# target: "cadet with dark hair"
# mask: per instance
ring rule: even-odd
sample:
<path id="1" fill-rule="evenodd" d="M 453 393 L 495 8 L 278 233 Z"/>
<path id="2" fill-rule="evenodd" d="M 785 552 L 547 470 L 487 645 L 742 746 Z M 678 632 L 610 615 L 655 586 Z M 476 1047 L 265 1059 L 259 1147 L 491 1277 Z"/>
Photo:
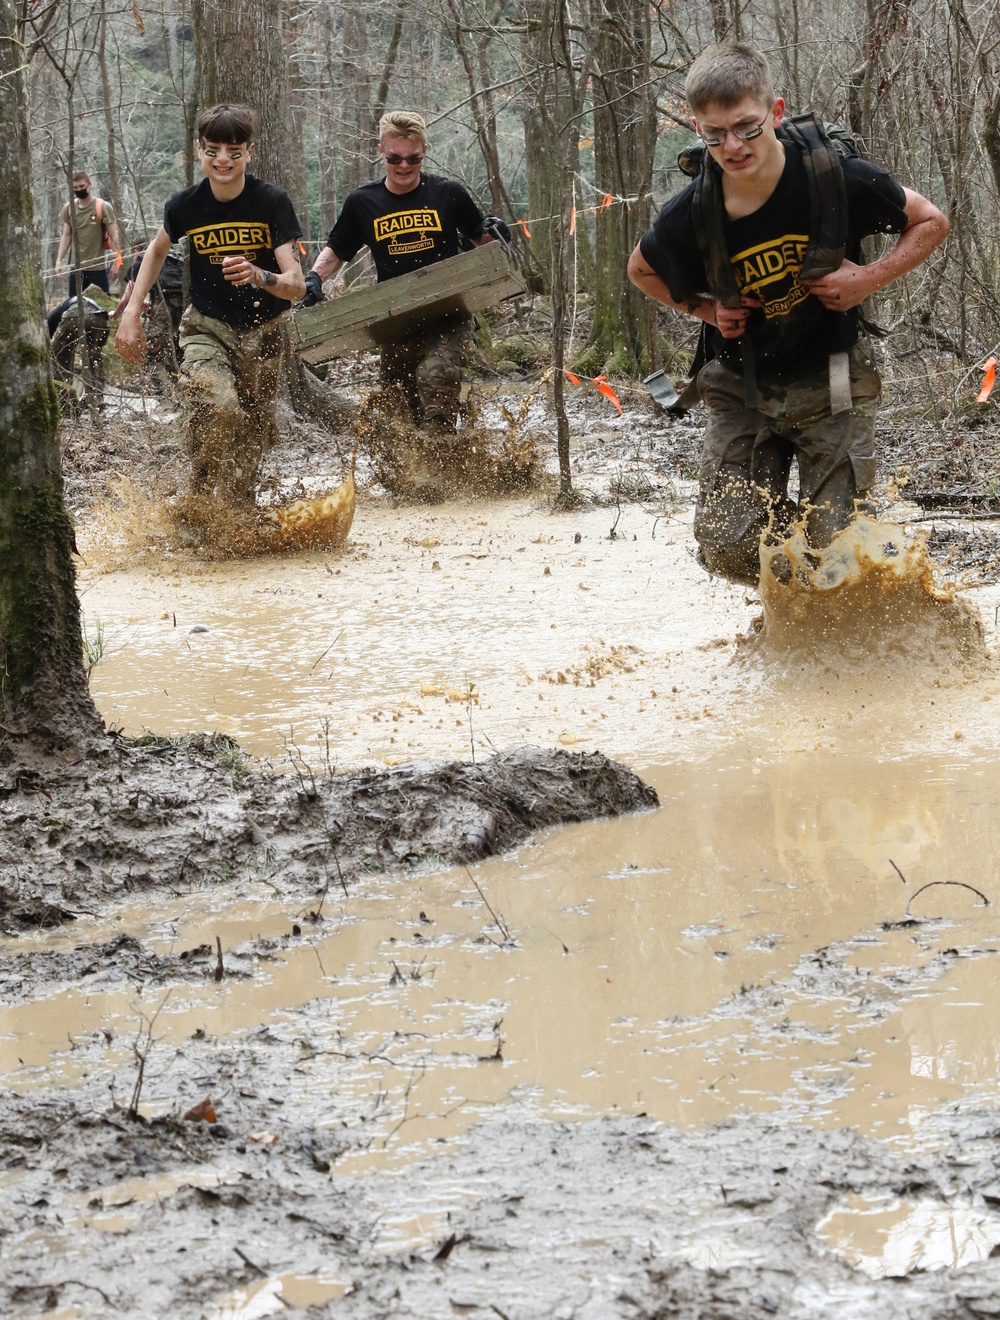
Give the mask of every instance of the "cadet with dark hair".
<path id="1" fill-rule="evenodd" d="M 198 122 L 198 155 L 205 178 L 198 184 L 172 195 L 165 204 L 163 226 L 147 248 L 115 340 L 119 354 L 132 364 L 141 361 L 147 348 L 140 318 L 142 306 L 174 244 L 186 235 L 190 240 L 190 302 L 180 322 L 181 380 L 189 407 L 194 490 L 253 504 L 261 460 L 275 440 L 274 415 L 284 342 L 281 314 L 306 291 L 295 244 L 302 231 L 287 193 L 246 173 L 254 149 L 254 114 L 247 106 L 224 104 L 205 109 Z"/>
<path id="2" fill-rule="evenodd" d="M 823 547 L 850 522 L 871 491 L 875 474 L 874 431 L 880 378 L 859 338 L 861 302 L 919 265 L 948 234 L 948 221 L 936 206 L 857 154 L 841 159 L 815 116 L 796 117 L 782 129 L 785 101 L 776 97 L 765 58 L 753 46 L 729 41 L 708 48 L 692 64 L 684 88 L 704 150 L 700 177 L 668 201 L 629 259 L 629 278 L 650 297 L 705 321 L 705 363 L 697 374 L 697 390 L 708 409 L 695 522 L 700 560 L 710 571 L 740 582 L 758 583 L 762 534 L 782 535 L 797 511 L 786 495 L 792 458 L 798 465 L 799 501 L 811 545 Z M 896 244 L 869 265 L 861 264 L 861 239 L 877 233 L 899 234 Z M 833 199 L 823 207 L 810 202 L 815 197 Z"/>

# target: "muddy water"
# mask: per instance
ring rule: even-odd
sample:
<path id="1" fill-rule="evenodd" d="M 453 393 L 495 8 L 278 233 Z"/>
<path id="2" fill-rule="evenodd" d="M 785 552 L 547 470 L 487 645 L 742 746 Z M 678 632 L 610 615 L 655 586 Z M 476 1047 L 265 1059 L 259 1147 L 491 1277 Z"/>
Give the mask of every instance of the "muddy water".
<path id="1" fill-rule="evenodd" d="M 124 906 L 113 926 L 174 952 L 219 937 L 227 954 L 259 934 L 275 941 L 247 979 L 149 989 L 144 996 L 116 985 L 59 988 L 37 1003 L 6 1007 L 0 1016 L 6 1082 L 18 1090 L 112 1076 L 126 1099 L 134 1069 L 130 1042 L 155 1011 L 156 1048 L 143 1097 L 147 1113 L 182 1110 L 199 1098 L 175 1053 L 197 1033 L 241 1038 L 265 1024 L 297 1064 L 280 1088 L 297 1113 L 350 1125 L 371 1144 L 339 1166 L 351 1172 L 411 1158 L 496 1108 L 565 1120 L 623 1111 L 693 1127 L 750 1110 L 783 1110 L 823 1125 L 857 1124 L 869 1133 L 912 1143 L 939 1104 L 968 1094 L 997 1098 L 999 1030 L 992 1004 L 1000 939 L 999 909 L 952 885 L 915 893 L 928 880 L 965 879 L 993 896 L 1000 775 L 992 761 L 900 760 L 859 773 L 858 761 L 806 754 L 770 763 L 729 752 L 698 762 L 648 769 L 664 806 L 650 815 L 556 831 L 513 857 L 460 871 L 361 882 L 328 906 L 321 925 L 305 925 L 301 911 L 262 893 L 233 907 L 205 891 L 164 914 Z M 79 922 L 73 940 L 113 933 Z M 224 1121 L 227 1083 L 210 1087 Z M 883 930 L 905 917 L 908 902 L 921 924 Z M 63 935 L 16 943 L 55 945 Z"/>
<path id="2" fill-rule="evenodd" d="M 916 585 L 926 607 L 916 620 L 893 613 L 904 592 L 884 593 L 874 664 L 847 663 L 855 649 L 838 641 L 837 609 L 850 592 L 812 592 L 828 609 L 802 647 L 802 591 L 795 585 L 764 592 L 769 611 L 784 624 L 764 631 L 765 652 L 734 666 L 741 635 L 761 647 L 758 596 L 705 576 L 692 558 L 688 508 L 600 510 L 555 516 L 522 500 L 502 503 L 390 509 L 362 503 L 347 552 L 217 564 L 167 556 L 152 569 L 101 573 L 99 548 L 90 548 L 81 586 L 89 635 L 102 630 L 104 657 L 93 671 L 92 686 L 103 715 L 129 732 L 219 730 L 282 767 L 303 758 L 316 766 L 396 763 L 417 757 L 464 756 L 527 742 L 606 751 L 640 764 L 701 755 L 707 747 L 748 741 L 766 756 L 812 747 L 845 748 L 848 734 L 861 739 L 861 754 L 893 755 L 963 737 L 994 747 L 997 726 L 989 705 L 1000 691 L 981 641 L 969 648 L 947 628 L 966 607 L 948 607 Z M 966 641 L 983 626 L 987 650 L 996 633 L 997 588 L 968 593 L 981 623 L 955 625 Z M 870 573 L 853 595 L 862 618 L 871 613 Z"/>
<path id="3" fill-rule="evenodd" d="M 162 912 L 124 904 L 115 923 L 18 941 L 17 949 L 131 933 L 165 952 L 221 939 L 229 964 L 252 974 L 215 983 L 134 990 L 98 980 L 0 1011 L 0 1066 L 10 1087 L 108 1084 L 126 1101 L 133 1081 L 135 1033 L 156 1015 L 143 1111 L 182 1112 L 210 1088 L 223 1122 L 234 1082 L 198 1075 L 196 1033 L 248 1042 L 265 1027 L 270 1049 L 254 1065 L 295 1112 L 348 1134 L 338 1172 L 368 1174 L 432 1153 L 490 1113 L 568 1120 L 639 1112 L 690 1128 L 760 1109 L 827 1126 L 850 1124 L 905 1145 L 932 1141 L 934 1111 L 965 1095 L 997 1100 L 1000 1030 L 991 1006 L 1000 933 L 996 854 L 1000 846 L 995 587 L 958 595 L 929 577 L 925 557 L 882 527 L 820 564 L 791 545 L 792 581 L 765 580 L 763 599 L 708 578 L 692 562 L 687 510 L 588 511 L 556 518 L 524 501 L 412 510 L 361 505 L 347 551 L 226 565 L 166 557 L 154 570 L 102 572 L 96 551 L 82 581 L 90 634 L 99 621 L 107 649 L 92 678 L 102 713 L 129 732 L 221 730 L 284 770 L 477 754 L 523 742 L 598 748 L 627 760 L 658 788 L 659 813 L 556 831 L 511 857 L 466 870 L 361 880 L 326 901 L 318 924 L 265 883 L 233 904 L 209 888 Z M 955 1206 L 846 1203 L 823 1228 L 831 1247 L 867 1273 L 894 1273 L 894 1259 L 938 1260 L 949 1231 L 958 1254 L 990 1249 L 993 1223 L 941 1218 Z M 382 1225 L 385 1248 L 431 1239 L 440 1225 L 435 1205 L 401 1205 Z M 260 1301 L 234 1294 L 220 1315 L 279 1305 L 276 1280 L 265 1280 Z M 976 886 L 992 903 L 959 886 L 919 887 L 945 878 Z M 280 1112 L 258 1139 L 281 1138 Z"/>

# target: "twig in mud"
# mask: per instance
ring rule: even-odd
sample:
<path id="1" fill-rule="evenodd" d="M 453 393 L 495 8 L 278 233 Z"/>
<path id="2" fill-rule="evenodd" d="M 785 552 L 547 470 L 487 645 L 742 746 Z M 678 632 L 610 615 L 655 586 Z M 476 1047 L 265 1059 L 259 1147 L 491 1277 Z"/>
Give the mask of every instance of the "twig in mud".
<path id="1" fill-rule="evenodd" d="M 309 801 L 314 801 L 318 796 L 318 790 L 313 772 L 294 740 L 294 731 L 291 727 L 289 736 L 284 739 L 283 746 L 289 760 L 299 780 L 303 796 Z M 309 784 L 306 783 L 306 774 L 309 778 Z"/>
<path id="2" fill-rule="evenodd" d="M 144 1081 L 146 1064 L 154 1042 L 153 1031 L 155 1023 L 170 997 L 172 990 L 168 990 L 150 1019 L 140 1014 L 145 1025 L 145 1033 L 141 1026 L 132 1048 L 137 1064 L 137 1074 L 130 1102 L 126 1111 L 127 1117 L 134 1120 L 139 1119 L 139 1105 Z"/>
<path id="3" fill-rule="evenodd" d="M 403 1096 L 403 1116 L 397 1124 L 383 1139 L 383 1148 L 387 1147 L 393 1136 L 410 1120 L 409 1110 L 409 1100 L 410 1094 L 416 1082 L 418 1074 L 422 1076 L 426 1070 L 426 1065 L 421 1063 L 414 1066 L 412 1071 Z"/>
<path id="4" fill-rule="evenodd" d="M 966 882 L 951 880 L 939 880 L 928 882 L 920 887 L 911 897 L 908 901 L 905 910 L 906 919 L 923 920 L 925 918 L 913 918 L 910 909 L 912 902 L 927 889 L 934 886 L 954 886 L 967 888 L 981 899 L 984 906 L 991 906 L 990 900 L 979 890 Z"/>
<path id="5" fill-rule="evenodd" d="M 548 928 L 544 928 L 551 936 L 559 942 L 565 955 L 569 955 L 570 951 L 564 941 Z"/>
<path id="6" fill-rule="evenodd" d="M 467 865 L 464 869 L 472 882 L 495 924 L 502 934 L 504 942 L 511 942 L 512 937 L 509 929 L 501 916 L 497 914 L 487 899 L 485 894 L 468 867 Z M 495 945 L 498 941 L 491 940 Z"/>
<path id="7" fill-rule="evenodd" d="M 69 1278 L 44 1285 L 48 1288 L 58 1290 L 71 1285 L 77 1287 L 93 1291 L 100 1295 L 109 1307 L 116 1309 L 111 1297 L 98 1286 L 75 1278 Z"/>
<path id="8" fill-rule="evenodd" d="M 479 1062 L 492 1062 L 496 1061 L 503 1062 L 503 1052 L 504 1038 L 502 1032 L 502 1028 L 503 1018 L 501 1017 L 494 1022 L 493 1027 L 493 1033 L 496 1039 L 496 1044 L 494 1052 L 491 1055 L 479 1056 Z"/>
<path id="9" fill-rule="evenodd" d="M 262 1277 L 267 1276 L 269 1272 L 258 1265 L 238 1246 L 234 1245 L 233 1249 L 244 1263 Z"/>
<path id="10" fill-rule="evenodd" d="M 326 649 L 317 659 L 313 664 L 308 672 L 311 674 L 322 660 L 326 657 L 336 644 L 343 632 L 342 629 Z"/>
<path id="11" fill-rule="evenodd" d="M 221 982 L 225 975 L 221 942 L 220 937 L 216 936 L 217 960 L 214 976 L 215 982 Z"/>
<path id="12" fill-rule="evenodd" d="M 908 882 L 901 870 L 891 858 L 888 858 L 889 862 L 901 879 L 902 883 L 907 884 Z"/>
<path id="13" fill-rule="evenodd" d="M 472 711 L 472 705 L 476 684 L 467 679 L 467 695 L 466 700 L 469 726 L 470 746 L 470 752 L 473 765 L 476 765 Z"/>

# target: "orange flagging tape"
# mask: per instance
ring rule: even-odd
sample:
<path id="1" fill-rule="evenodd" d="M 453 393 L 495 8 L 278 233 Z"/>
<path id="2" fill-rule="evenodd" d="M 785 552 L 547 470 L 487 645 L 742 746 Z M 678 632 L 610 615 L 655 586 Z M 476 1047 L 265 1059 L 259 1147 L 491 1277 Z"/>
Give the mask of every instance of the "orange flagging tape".
<path id="1" fill-rule="evenodd" d="M 991 356 L 983 363 L 984 376 L 981 389 L 977 397 L 977 402 L 982 403 L 987 401 L 995 384 L 997 360 L 996 356 Z"/>
<path id="2" fill-rule="evenodd" d="M 623 411 L 617 395 L 613 389 L 608 383 L 605 374 L 590 379 L 600 393 L 612 401 L 621 416 Z M 565 369 L 564 374 L 572 384 L 579 386 L 582 382 L 582 378 Z"/>

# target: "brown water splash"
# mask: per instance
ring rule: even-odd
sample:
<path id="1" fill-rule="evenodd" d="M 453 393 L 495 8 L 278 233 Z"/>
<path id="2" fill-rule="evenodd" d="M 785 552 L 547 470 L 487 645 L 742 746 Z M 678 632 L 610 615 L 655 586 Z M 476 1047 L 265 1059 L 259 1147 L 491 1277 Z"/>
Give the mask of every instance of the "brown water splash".
<path id="1" fill-rule="evenodd" d="M 801 525 L 778 547 L 762 547 L 760 591 L 764 613 L 743 643 L 742 653 L 763 656 L 766 660 L 834 668 L 863 669 L 895 660 L 944 667 L 985 659 L 986 651 L 982 625 L 974 609 L 960 596 L 957 584 L 937 582 L 923 533 L 907 535 L 902 527 L 860 516 L 821 551 L 808 545 Z"/>
<path id="2" fill-rule="evenodd" d="M 192 551 L 201 559 L 227 560 L 306 550 L 333 550 L 344 546 L 352 525 L 357 501 L 353 474 L 349 472 L 341 485 L 331 493 L 265 509 L 231 503 L 212 495 L 188 494 L 175 499 L 150 500 L 124 477 L 116 484 L 111 499 L 96 507 L 94 523 L 100 530 L 100 545 L 87 549 L 113 561 L 104 567 L 113 567 L 117 551 L 124 551 L 130 561 L 151 552 Z"/>

